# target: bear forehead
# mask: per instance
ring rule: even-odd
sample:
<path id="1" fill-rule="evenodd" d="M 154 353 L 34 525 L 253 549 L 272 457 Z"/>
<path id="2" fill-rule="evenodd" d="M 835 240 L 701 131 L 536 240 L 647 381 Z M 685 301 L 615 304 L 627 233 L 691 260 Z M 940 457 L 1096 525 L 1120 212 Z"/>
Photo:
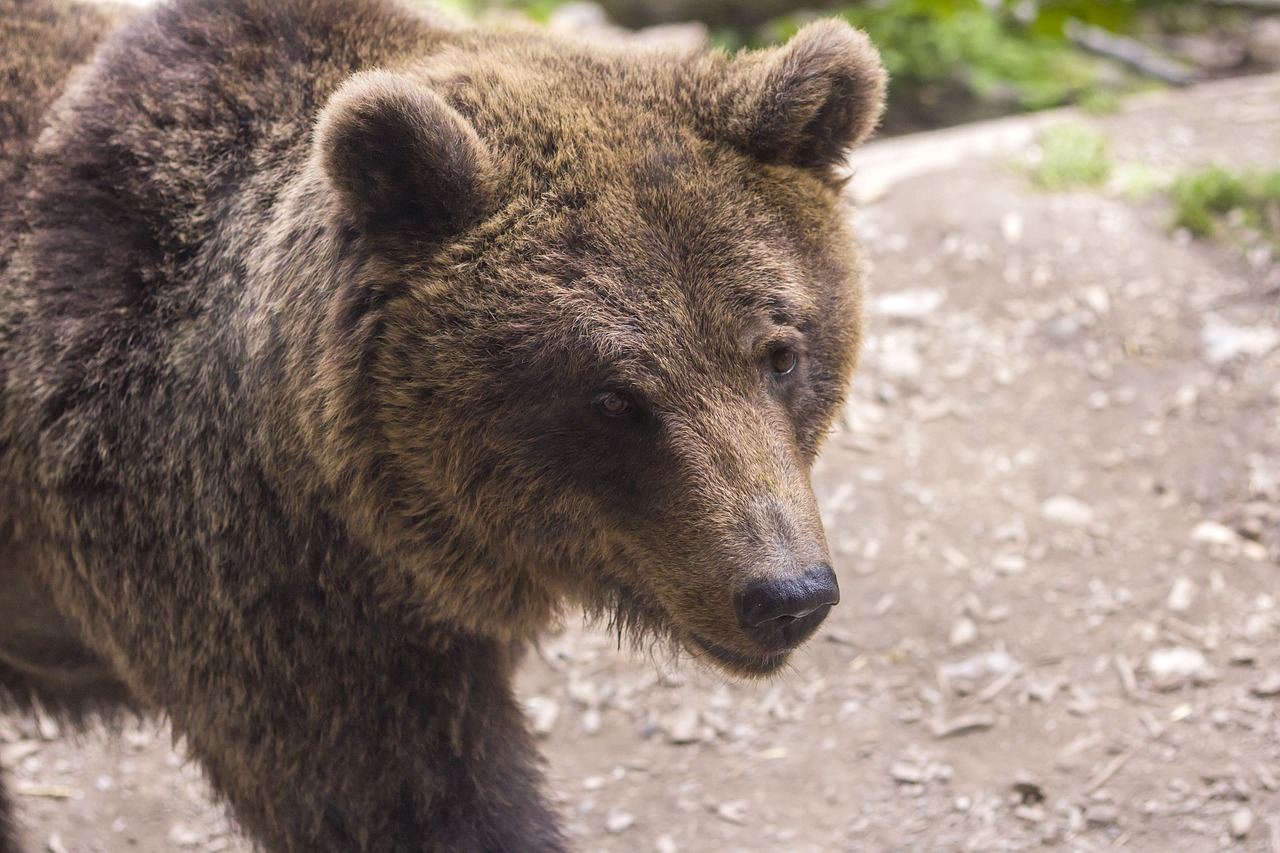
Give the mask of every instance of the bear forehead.
<path id="1" fill-rule="evenodd" d="M 600 304 L 598 315 L 631 314 L 656 320 L 686 318 L 691 322 L 749 313 L 754 318 L 795 325 L 810 317 L 817 302 L 814 291 L 825 286 L 807 269 L 808 251 L 801 236 L 808 223 L 770 195 L 768 187 L 753 186 L 746 169 L 737 161 L 722 170 L 699 153 L 656 142 L 638 145 L 635 154 L 598 181 L 584 182 L 576 173 L 550 178 L 532 203 L 526 234 L 515 237 L 519 245 L 537 245 L 536 269 L 557 283 L 556 289 Z"/>
<path id="2" fill-rule="evenodd" d="M 714 99 L 726 65 L 725 58 L 690 50 L 656 48 L 643 50 L 620 46 L 589 44 L 547 33 L 462 30 L 445 36 L 434 53 L 419 59 L 409 70 L 466 109 L 502 117 L 511 125 L 527 130 L 532 120 L 545 116 L 561 121 L 572 115 L 586 123 L 626 122 L 645 110 L 657 110 L 669 115 L 697 113 L 708 99 Z"/>
<path id="3" fill-rule="evenodd" d="M 636 158 L 638 148 L 662 138 L 667 140 L 709 138 L 722 103 L 727 60 L 720 56 L 675 49 L 636 50 L 622 46 L 590 45 L 545 34 L 464 31 L 452 34 L 432 55 L 422 58 L 405 70 L 436 91 L 472 125 L 491 151 L 518 171 L 517 179 L 548 172 L 577 172 L 585 179 L 608 177 L 620 161 Z"/>
<path id="4" fill-rule="evenodd" d="M 845 282 L 815 280 L 778 224 L 762 213 L 736 209 L 728 216 L 701 215 L 694 205 L 686 216 L 651 209 L 642 199 L 622 204 L 615 196 L 550 216 L 559 234 L 538 240 L 537 276 L 514 284 L 520 295 L 505 306 L 510 328 L 524 329 L 531 361 L 567 357 L 588 371 L 606 374 L 636 388 L 671 389 L 676 378 L 711 375 L 728 380 L 736 370 L 748 381 L 762 350 L 772 343 L 801 338 L 813 325 L 840 320 L 821 317 L 819 291 Z"/>

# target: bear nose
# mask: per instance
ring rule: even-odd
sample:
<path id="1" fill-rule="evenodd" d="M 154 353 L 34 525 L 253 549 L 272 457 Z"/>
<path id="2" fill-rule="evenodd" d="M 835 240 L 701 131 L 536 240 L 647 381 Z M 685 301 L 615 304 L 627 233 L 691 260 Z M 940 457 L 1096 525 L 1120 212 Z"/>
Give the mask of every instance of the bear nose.
<path id="1" fill-rule="evenodd" d="M 822 564 L 809 569 L 801 576 L 757 581 L 734 597 L 734 605 L 740 628 L 751 640 L 769 649 L 790 648 L 807 639 L 825 618 L 831 607 L 839 602 L 839 589 L 835 573 L 830 565 Z"/>

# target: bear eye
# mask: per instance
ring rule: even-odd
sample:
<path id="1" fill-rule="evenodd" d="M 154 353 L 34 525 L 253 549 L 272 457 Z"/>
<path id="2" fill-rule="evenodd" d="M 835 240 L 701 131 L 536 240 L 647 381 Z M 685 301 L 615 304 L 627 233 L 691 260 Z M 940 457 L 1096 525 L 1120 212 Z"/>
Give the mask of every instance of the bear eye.
<path id="1" fill-rule="evenodd" d="M 620 418 L 631 414 L 635 408 L 634 402 L 622 393 L 607 391 L 597 395 L 594 402 L 599 411 L 606 416 L 612 418 Z"/>
<path id="2" fill-rule="evenodd" d="M 791 374 L 797 366 L 799 358 L 797 351 L 790 346 L 781 346 L 772 350 L 770 357 L 770 364 L 775 374 L 779 376 L 785 376 Z"/>

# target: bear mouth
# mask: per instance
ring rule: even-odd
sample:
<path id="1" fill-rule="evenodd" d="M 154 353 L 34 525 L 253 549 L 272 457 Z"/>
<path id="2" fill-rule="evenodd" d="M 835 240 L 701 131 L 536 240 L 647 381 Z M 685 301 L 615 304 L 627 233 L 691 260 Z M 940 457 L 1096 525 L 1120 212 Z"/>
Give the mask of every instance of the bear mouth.
<path id="1" fill-rule="evenodd" d="M 706 639 L 692 632 L 690 636 L 697 647 L 694 652 L 703 652 L 716 662 L 729 671 L 750 676 L 766 676 L 775 672 L 785 664 L 790 655 L 791 650 L 751 654 L 732 649 Z"/>
<path id="2" fill-rule="evenodd" d="M 619 636 L 628 632 L 639 637 L 644 629 L 661 629 L 700 661 L 708 662 L 733 675 L 751 678 L 765 677 L 775 673 L 787 663 L 794 648 L 787 648 L 771 651 L 743 652 L 710 640 L 688 629 L 681 629 L 669 610 L 656 600 L 642 594 L 633 586 L 620 582 L 612 591 L 613 600 L 607 608 L 611 613 L 610 627 L 619 631 Z"/>

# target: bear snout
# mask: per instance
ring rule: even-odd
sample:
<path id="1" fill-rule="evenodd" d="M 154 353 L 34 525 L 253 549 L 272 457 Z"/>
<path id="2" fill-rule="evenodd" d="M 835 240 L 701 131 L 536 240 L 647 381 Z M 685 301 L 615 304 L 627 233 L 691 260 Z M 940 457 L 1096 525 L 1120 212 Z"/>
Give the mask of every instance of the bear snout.
<path id="1" fill-rule="evenodd" d="M 824 563 L 810 568 L 797 577 L 767 578 L 755 581 L 734 596 L 733 603 L 739 627 L 749 639 L 764 649 L 775 651 L 793 648 L 801 643 L 814 632 L 840 598 L 837 578 L 831 566 Z"/>

